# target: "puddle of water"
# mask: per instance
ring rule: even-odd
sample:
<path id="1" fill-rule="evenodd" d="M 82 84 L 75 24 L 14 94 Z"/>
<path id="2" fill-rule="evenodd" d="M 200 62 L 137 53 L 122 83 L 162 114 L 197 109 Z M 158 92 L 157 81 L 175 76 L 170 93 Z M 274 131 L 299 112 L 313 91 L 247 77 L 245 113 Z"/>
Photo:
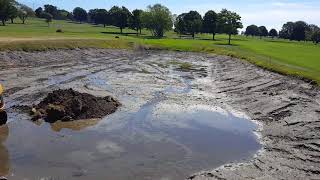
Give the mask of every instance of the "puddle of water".
<path id="1" fill-rule="evenodd" d="M 17 118 L 21 121 L 14 121 L 0 129 L 0 161 L 0 175 L 13 175 L 10 179 L 53 177 L 63 179 L 159 179 L 163 178 L 172 179 L 182 179 L 195 172 L 216 167 L 231 161 L 245 159 L 251 157 L 260 147 L 252 131 L 255 129 L 255 125 L 248 120 L 233 115 L 218 108 L 212 108 L 205 106 L 191 106 L 185 107 L 181 105 L 169 104 L 158 99 L 145 104 L 136 114 L 118 112 L 118 116 L 111 116 L 101 121 L 80 121 L 65 123 L 58 123 L 50 125 L 46 123 L 36 124 L 23 119 L 27 118 L 11 114 L 8 118 Z M 123 122 L 123 126 L 106 130 L 104 124 L 113 121 Z"/>

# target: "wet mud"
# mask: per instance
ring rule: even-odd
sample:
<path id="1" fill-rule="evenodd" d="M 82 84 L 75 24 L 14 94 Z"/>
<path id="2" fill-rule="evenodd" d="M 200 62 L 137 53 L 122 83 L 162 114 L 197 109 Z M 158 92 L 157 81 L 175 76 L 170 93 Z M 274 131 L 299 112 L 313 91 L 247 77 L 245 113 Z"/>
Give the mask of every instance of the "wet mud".
<path id="1" fill-rule="evenodd" d="M 245 62 L 228 57 L 195 53 L 159 51 L 145 51 L 141 52 L 118 50 L 81 49 L 39 52 L 1 52 L 0 81 L 11 90 L 5 96 L 8 115 L 8 130 L 5 142 L 0 147 L 0 154 L 7 159 L 7 165 L 1 167 L 4 175 L 14 179 L 34 179 L 38 178 L 69 179 L 184 179 L 317 179 L 319 172 L 319 111 L 320 95 L 318 87 L 303 81 L 263 70 Z M 71 88 L 81 93 L 87 93 L 99 97 L 113 96 L 123 104 L 115 113 L 99 120 L 66 122 L 59 121 L 50 124 L 40 121 L 28 121 L 29 117 L 20 113 L 14 106 L 31 106 L 39 103 L 53 90 Z"/>
<path id="2" fill-rule="evenodd" d="M 68 121 L 89 119 L 98 118 L 102 118 L 115 112 L 121 104 L 111 96 L 101 97 L 96 97 L 90 94 L 77 92 L 71 89 L 64 90 L 56 90 L 51 93 L 46 97 L 37 105 L 30 108 L 30 114 L 33 120 L 43 119 L 47 122 L 53 123 L 60 120 L 65 122 Z"/>

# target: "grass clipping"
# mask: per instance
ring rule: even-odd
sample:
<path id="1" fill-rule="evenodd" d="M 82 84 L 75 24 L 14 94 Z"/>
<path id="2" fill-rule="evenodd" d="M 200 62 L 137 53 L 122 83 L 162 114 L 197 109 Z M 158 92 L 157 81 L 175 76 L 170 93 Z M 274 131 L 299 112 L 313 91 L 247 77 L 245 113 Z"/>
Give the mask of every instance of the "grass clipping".
<path id="1" fill-rule="evenodd" d="M 53 123 L 60 120 L 63 121 L 68 121 L 88 119 L 101 118 L 113 113 L 121 106 L 120 102 L 119 102 L 110 96 L 102 97 L 96 97 L 92 95 L 85 93 L 80 93 L 75 91 L 71 89 L 65 90 L 57 90 L 49 93 L 47 97 L 37 105 L 32 108 L 31 113 L 33 120 L 44 119 L 46 122 Z"/>

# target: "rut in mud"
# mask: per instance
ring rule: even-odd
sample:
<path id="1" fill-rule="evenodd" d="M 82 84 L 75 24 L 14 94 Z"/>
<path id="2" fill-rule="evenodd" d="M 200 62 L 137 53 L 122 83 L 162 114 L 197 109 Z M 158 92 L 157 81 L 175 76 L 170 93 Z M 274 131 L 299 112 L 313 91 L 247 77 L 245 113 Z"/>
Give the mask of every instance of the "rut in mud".
<path id="1" fill-rule="evenodd" d="M 31 114 L 33 120 L 43 119 L 48 122 L 52 123 L 59 120 L 64 121 L 81 120 L 85 119 L 102 118 L 110 114 L 114 113 L 121 104 L 111 96 L 101 97 L 96 97 L 90 94 L 77 92 L 71 89 L 65 90 L 56 90 L 51 93 L 45 98 L 37 105 L 31 108 Z"/>
<path id="2" fill-rule="evenodd" d="M 151 179 L 180 179 L 194 173 L 189 179 L 296 179 L 317 179 L 320 171 L 319 162 L 320 93 L 319 88 L 300 80 L 287 77 L 258 68 L 250 64 L 230 57 L 192 53 L 157 51 L 135 52 L 131 51 L 86 49 L 87 50 L 66 50 L 28 53 L 24 52 L 1 52 L 0 57 L 3 61 L 0 65 L 0 76 L 8 89 L 5 99 L 8 107 L 10 135 L 8 141 L 9 146 L 0 146 L 0 150 L 8 148 L 12 153 L 12 171 L 16 173 L 13 179 L 34 178 L 34 168 L 38 169 L 39 177 L 46 177 L 56 171 L 66 176 L 53 176 L 64 179 L 100 179 L 106 176 L 106 171 L 110 171 L 108 179 L 141 179 L 142 176 Z M 122 112 L 113 114 L 105 120 L 88 124 L 55 123 L 49 126 L 55 133 L 48 132 L 46 125 L 30 124 L 22 117 L 11 107 L 18 104 L 31 106 L 35 101 L 39 103 L 51 90 L 73 88 L 79 92 L 93 94 L 100 97 L 113 96 L 123 103 Z M 252 128 L 239 129 L 244 119 L 220 109 L 243 112 L 262 125 L 258 131 L 263 150 L 252 159 L 252 153 L 256 152 L 258 145 L 251 139 Z M 223 155 L 227 153 L 234 156 L 235 152 L 243 154 L 226 160 Z M 234 125 L 227 134 L 218 131 Z M 28 135 L 25 145 L 21 146 L 20 139 Z M 81 130 L 82 133 L 72 133 L 66 129 Z M 35 146 L 50 147 L 46 149 L 34 149 Z M 215 169 L 211 171 L 196 173 L 204 169 Z M 228 121 L 226 117 L 231 117 L 235 121 Z M 244 131 L 250 134 L 238 135 Z M 58 152 L 59 156 L 50 157 Z M 229 163 L 217 169 L 213 168 Z M 82 130 L 90 125 L 89 130 Z M 49 165 L 51 173 L 46 169 Z M 211 107 L 221 107 L 216 109 Z"/>

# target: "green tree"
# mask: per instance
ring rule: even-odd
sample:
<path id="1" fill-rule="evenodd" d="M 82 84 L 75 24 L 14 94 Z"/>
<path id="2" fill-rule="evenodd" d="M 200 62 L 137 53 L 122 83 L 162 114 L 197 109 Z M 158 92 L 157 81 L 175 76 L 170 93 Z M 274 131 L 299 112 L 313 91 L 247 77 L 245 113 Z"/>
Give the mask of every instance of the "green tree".
<path id="1" fill-rule="evenodd" d="M 88 14 L 90 21 L 96 24 L 103 24 L 105 28 L 106 26 L 107 25 L 111 24 L 111 18 L 108 11 L 105 9 L 91 9 Z"/>
<path id="2" fill-rule="evenodd" d="M 8 13 L 8 17 L 11 21 L 12 25 L 14 23 L 14 19 L 18 17 L 18 10 L 14 5 L 10 5 L 12 6 L 9 6 Z"/>
<path id="3" fill-rule="evenodd" d="M 294 23 L 292 22 L 289 22 L 285 23 L 282 27 L 281 31 L 279 33 L 279 37 L 285 39 L 292 39 L 293 30 L 294 28 Z"/>
<path id="4" fill-rule="evenodd" d="M 215 40 L 215 35 L 217 31 L 217 25 L 218 17 L 217 13 L 213 12 L 215 11 L 209 10 L 211 11 L 208 11 L 205 15 L 203 19 L 203 32 L 206 33 L 211 33 L 213 36 L 213 40 Z"/>
<path id="5" fill-rule="evenodd" d="M 87 18 L 88 14 L 87 14 L 86 10 L 82 9 L 84 8 L 76 7 L 73 11 L 73 15 L 75 20 L 79 21 L 81 23 L 87 20 Z"/>
<path id="6" fill-rule="evenodd" d="M 19 17 L 22 22 L 22 24 L 25 24 L 25 22 L 28 17 L 28 13 L 25 11 L 21 9 L 19 9 L 18 14 Z"/>
<path id="7" fill-rule="evenodd" d="M 259 28 L 259 32 L 260 38 L 263 37 L 269 36 L 268 35 L 268 31 L 266 27 L 264 26 L 260 26 Z"/>
<path id="8" fill-rule="evenodd" d="M 186 14 L 187 13 L 182 13 L 184 14 L 181 14 L 178 16 L 177 17 L 175 20 L 175 26 L 174 24 L 175 28 L 174 31 L 178 33 L 180 36 L 181 38 L 181 35 L 186 33 L 186 29 L 185 28 L 186 26 L 184 21 L 184 17 Z"/>
<path id="9" fill-rule="evenodd" d="M 66 11 L 68 10 L 61 9 L 59 11 L 58 9 L 58 14 L 56 18 L 56 19 L 61 20 L 67 20 L 69 16 L 70 12 Z"/>
<path id="10" fill-rule="evenodd" d="M 36 9 L 35 12 L 36 17 L 41 18 L 43 18 L 41 16 L 43 12 L 43 11 L 42 7 L 40 7 Z"/>
<path id="11" fill-rule="evenodd" d="M 306 32 L 308 31 L 309 27 L 307 23 L 303 21 L 298 21 L 296 22 L 287 22 L 287 23 L 283 25 L 282 29 L 279 33 L 279 36 L 282 38 L 287 39 L 300 41 L 302 40 L 306 40 Z"/>
<path id="12" fill-rule="evenodd" d="M 166 7 L 160 4 L 156 4 L 152 6 L 148 6 L 147 10 L 143 13 L 142 17 L 142 21 L 145 27 L 151 31 L 154 36 L 159 38 L 163 37 L 165 32 L 171 30 L 173 25 L 172 19 L 172 15 L 169 9 Z"/>
<path id="13" fill-rule="evenodd" d="M 9 19 L 10 13 L 10 8 L 16 4 L 13 3 L 16 3 L 12 0 L 0 0 L 0 20 L 2 21 L 2 25 L 4 26 L 6 25 L 6 21 Z"/>
<path id="14" fill-rule="evenodd" d="M 269 33 L 269 37 L 270 36 L 273 38 L 278 36 L 278 33 L 276 29 L 271 29 Z"/>
<path id="15" fill-rule="evenodd" d="M 196 11 L 190 11 L 190 12 L 185 14 L 184 16 L 184 20 L 185 28 L 186 32 L 192 35 L 193 39 L 195 38 L 195 34 L 201 32 L 202 24 L 202 18 L 200 14 Z"/>
<path id="16" fill-rule="evenodd" d="M 306 39 L 306 31 L 308 28 L 308 24 L 306 22 L 302 21 L 298 21 L 294 23 L 294 26 L 292 36 L 291 35 L 292 40 L 296 40 L 301 41 Z"/>
<path id="17" fill-rule="evenodd" d="M 72 12 L 69 12 L 68 16 L 67 17 L 68 19 L 74 21 L 75 20 Z"/>
<path id="18" fill-rule="evenodd" d="M 44 5 L 44 12 L 51 14 L 53 17 L 53 19 L 56 19 L 57 18 L 59 13 L 58 12 L 58 8 L 55 6 L 49 4 L 45 4 L 47 5 Z"/>
<path id="19" fill-rule="evenodd" d="M 46 23 L 48 23 L 48 27 L 50 27 L 50 23 L 52 22 L 53 16 L 49 13 L 45 12 L 41 15 L 44 19 L 45 18 Z"/>
<path id="20" fill-rule="evenodd" d="M 242 28 L 243 26 L 241 21 L 241 17 L 237 13 L 226 10 L 228 9 L 223 9 L 218 15 L 218 23 L 220 28 L 220 32 L 222 32 L 228 34 L 229 38 L 228 39 L 228 44 L 231 45 L 231 37 L 232 35 L 237 33 L 237 29 Z"/>
<path id="21" fill-rule="evenodd" d="M 254 25 L 251 25 L 247 27 L 245 33 L 246 36 L 259 36 L 260 32 L 260 30 L 258 26 Z"/>
<path id="22" fill-rule="evenodd" d="M 26 23 L 24 22 L 28 19 L 27 18 L 32 16 L 32 18 L 35 14 L 35 13 L 32 8 L 31 8 L 27 6 L 22 4 L 18 4 L 19 8 L 18 6 L 18 16 L 21 20 L 24 25 Z"/>
<path id="23" fill-rule="evenodd" d="M 112 25 L 113 25 L 120 28 L 121 35 L 123 33 L 123 29 L 128 26 L 128 21 L 131 15 L 131 13 L 127 8 L 123 7 L 121 8 L 117 6 L 113 6 L 109 11 L 110 15 L 112 19 Z"/>
<path id="24" fill-rule="evenodd" d="M 306 31 L 306 40 L 308 41 L 312 41 L 312 37 L 313 35 L 316 31 L 320 31 L 320 29 L 317 25 L 311 24 L 309 25 L 308 26 L 308 27 Z"/>
<path id="25" fill-rule="evenodd" d="M 141 19 L 143 11 L 143 10 L 136 9 L 132 11 L 132 17 L 130 19 L 130 27 L 135 30 L 136 30 L 138 36 L 139 30 L 141 35 L 142 25 L 142 17 Z"/>
<path id="26" fill-rule="evenodd" d="M 320 30 L 317 30 L 312 34 L 311 39 L 312 41 L 317 44 L 320 42 Z"/>
<path id="27" fill-rule="evenodd" d="M 111 18 L 108 11 L 105 9 L 98 9 L 96 15 L 95 19 L 98 24 L 103 24 L 104 27 L 107 27 L 105 26 L 111 24 Z"/>
<path id="28" fill-rule="evenodd" d="M 90 23 L 98 24 L 97 19 L 97 13 L 98 9 L 90 9 L 88 12 L 88 19 Z"/>

